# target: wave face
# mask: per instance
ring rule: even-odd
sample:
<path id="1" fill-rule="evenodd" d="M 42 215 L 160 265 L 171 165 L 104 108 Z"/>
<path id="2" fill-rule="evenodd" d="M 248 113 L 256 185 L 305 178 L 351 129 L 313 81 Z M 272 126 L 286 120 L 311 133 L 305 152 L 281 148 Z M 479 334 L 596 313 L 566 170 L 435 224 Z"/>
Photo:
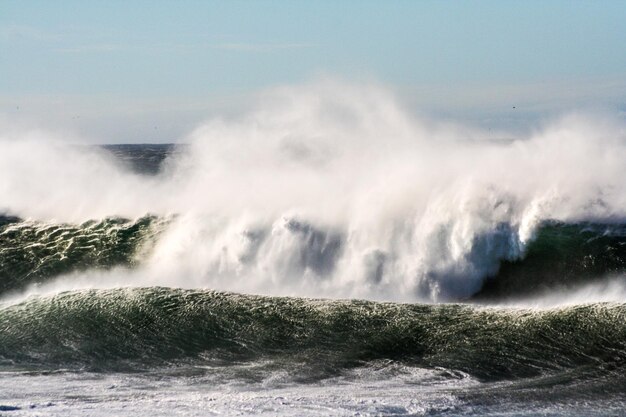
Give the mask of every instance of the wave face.
<path id="1" fill-rule="evenodd" d="M 571 290 L 583 284 L 626 273 L 626 224 L 597 224 L 587 223 L 569 224 L 557 222 L 545 222 L 537 229 L 535 238 L 528 245 L 523 258 L 516 260 L 502 262 L 498 273 L 487 280 L 480 292 L 475 295 L 474 300 L 496 300 Z"/>
<path id="2" fill-rule="evenodd" d="M 29 285 L 40 284 L 50 278 L 69 273 L 94 269 L 109 269 L 116 266 L 132 267 L 138 263 L 142 252 L 148 249 L 159 229 L 156 225 L 164 223 L 153 217 L 144 217 L 134 221 L 117 218 L 111 218 L 98 221 L 91 221 L 78 225 L 35 222 L 8 217 L 0 217 L 0 293 L 22 289 Z"/>
<path id="3" fill-rule="evenodd" d="M 565 370 L 623 376 L 615 382 L 624 385 L 623 367 L 626 362 L 626 307 L 622 304 L 599 304 L 543 311 L 488 309 L 459 305 L 427 305 L 380 303 L 361 301 L 328 301 L 239 295 L 209 291 L 189 291 L 160 288 L 81 291 L 34 299 L 0 310 L 0 356 L 5 363 L 18 362 L 20 366 L 42 368 L 87 367 L 91 369 L 141 370 L 147 367 L 180 364 L 225 366 L 234 363 L 266 361 L 274 366 L 297 369 L 301 378 L 317 378 L 340 374 L 348 369 L 383 359 L 414 366 L 458 370 L 483 380 L 529 377 Z"/>
<path id="4" fill-rule="evenodd" d="M 23 228 L 23 241 L 57 250 L 45 237 L 27 237 L 28 231 L 44 227 L 77 229 L 66 236 L 77 242 L 86 221 L 105 225 L 113 219 L 127 219 L 131 228 L 149 218 L 170 219 L 160 234 L 150 239 L 150 250 L 137 254 L 132 238 L 119 235 L 119 248 L 108 250 L 107 232 L 89 255 L 68 254 L 85 260 L 67 260 L 67 266 L 51 260 L 56 257 L 66 262 L 62 246 L 54 256 L 8 239 L 4 259 L 6 273 L 3 288 L 8 289 L 18 282 L 27 283 L 42 258 L 42 267 L 33 276 L 50 276 L 74 272 L 80 283 L 63 278 L 65 289 L 102 286 L 114 281 L 139 286 L 159 285 L 281 295 L 360 298 L 399 301 L 449 301 L 470 299 L 484 289 L 487 294 L 543 287 L 539 282 L 575 281 L 585 276 L 621 273 L 623 256 L 621 231 L 587 245 L 581 227 L 619 228 L 626 223 L 626 181 L 622 180 L 626 157 L 626 136 L 623 121 L 573 114 L 526 136 L 508 136 L 508 140 L 489 140 L 494 135 L 474 128 L 412 117 L 389 92 L 377 87 L 324 83 L 273 90 L 260 98 L 261 105 L 241 117 L 211 120 L 192 132 L 185 146 L 127 145 L 91 147 L 66 146 L 40 132 L 20 136 L 10 131 L 0 139 L 0 213 L 25 220 L 2 229 Z M 125 271 L 111 269 L 114 264 L 127 267 Z M 11 262 L 26 259 L 18 269 Z"/>

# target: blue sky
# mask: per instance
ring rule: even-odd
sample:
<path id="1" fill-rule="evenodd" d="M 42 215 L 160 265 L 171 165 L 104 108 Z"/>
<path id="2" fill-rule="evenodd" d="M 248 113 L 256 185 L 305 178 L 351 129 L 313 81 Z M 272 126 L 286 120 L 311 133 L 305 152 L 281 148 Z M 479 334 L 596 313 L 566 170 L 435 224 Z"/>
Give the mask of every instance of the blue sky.
<path id="1" fill-rule="evenodd" d="M 459 115 L 485 115 L 513 102 L 532 105 L 535 111 L 594 105 L 620 109 L 626 101 L 626 1 L 306 1 L 20 1 L 0 0 L 0 113 L 17 118 L 29 115 L 29 120 L 61 126 L 59 119 L 84 112 L 86 119 L 75 123 L 77 130 L 87 133 L 90 127 L 98 140 L 117 141 L 117 136 L 154 135 L 156 141 L 183 133 L 185 125 L 240 100 L 246 94 L 268 86 L 306 81 L 319 76 L 375 80 L 401 91 L 417 108 Z M 171 127 L 160 132 L 141 132 L 158 121 Z M 117 119 L 118 130 L 101 131 Z"/>

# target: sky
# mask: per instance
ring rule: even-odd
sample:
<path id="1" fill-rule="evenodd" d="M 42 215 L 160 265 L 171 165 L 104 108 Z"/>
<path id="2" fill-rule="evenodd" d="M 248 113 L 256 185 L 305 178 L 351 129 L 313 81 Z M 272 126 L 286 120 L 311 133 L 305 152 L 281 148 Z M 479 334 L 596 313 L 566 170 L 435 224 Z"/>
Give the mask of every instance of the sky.
<path id="1" fill-rule="evenodd" d="M 484 123 L 519 124 L 546 114 L 584 107 L 599 107 L 623 113 L 626 103 L 626 1 L 302 1 L 139 1 L 27 1 L 0 0 L 0 120 L 45 128 L 66 130 L 99 142 L 165 142 L 177 140 L 203 119 L 239 108 L 254 92 L 284 84 L 296 84 L 327 77 L 387 85 L 417 111 Z M 514 105 L 518 111 L 512 116 L 510 111 Z"/>

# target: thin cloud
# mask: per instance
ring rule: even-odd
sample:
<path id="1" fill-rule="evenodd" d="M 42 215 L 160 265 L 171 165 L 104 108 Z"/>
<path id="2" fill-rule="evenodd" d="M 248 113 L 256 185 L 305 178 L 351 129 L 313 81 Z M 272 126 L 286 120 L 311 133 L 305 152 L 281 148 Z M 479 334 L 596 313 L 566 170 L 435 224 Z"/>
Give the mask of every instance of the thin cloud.
<path id="1" fill-rule="evenodd" d="M 240 42 L 236 43 L 224 43 L 212 45 L 213 49 L 253 52 L 269 52 L 281 50 L 300 49 L 312 48 L 316 45 L 308 43 L 247 43 Z"/>
<path id="2" fill-rule="evenodd" d="M 123 50 L 128 48 L 122 45 L 110 44 L 96 44 L 92 45 L 84 45 L 72 47 L 65 47 L 52 49 L 57 52 L 68 53 L 80 53 L 103 52 L 114 52 Z"/>
<path id="3" fill-rule="evenodd" d="M 16 25 L 12 24 L 8 25 L 0 26 L 0 40 L 7 41 L 27 40 L 28 41 L 56 41 L 61 39 L 61 35 L 44 31 L 36 27 L 23 25 Z"/>
<path id="4" fill-rule="evenodd" d="M 103 53 L 125 51 L 131 50 L 135 51 L 158 52 L 195 51 L 205 49 L 259 53 L 265 53 L 288 50 L 312 48 L 317 45 L 306 43 L 257 43 L 231 42 L 233 43 L 204 44 L 206 43 L 152 44 L 144 45 L 122 44 L 90 44 L 53 48 L 56 52 L 77 54 L 82 53 Z"/>

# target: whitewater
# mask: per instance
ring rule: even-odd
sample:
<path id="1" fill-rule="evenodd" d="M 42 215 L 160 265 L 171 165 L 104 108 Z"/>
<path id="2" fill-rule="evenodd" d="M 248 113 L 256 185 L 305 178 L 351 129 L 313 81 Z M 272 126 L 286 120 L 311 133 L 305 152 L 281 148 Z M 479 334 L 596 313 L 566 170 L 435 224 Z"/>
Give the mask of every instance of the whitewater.
<path id="1" fill-rule="evenodd" d="M 603 415 L 621 414 L 626 406 L 624 368 L 626 357 L 626 122 L 612 115 L 574 112 L 549 120 L 528 133 L 496 132 L 413 114 L 386 87 L 327 81 L 269 89 L 244 114 L 208 120 L 174 145 L 76 145 L 57 133 L 2 126 L 0 133 L 0 385 L 0 411 L 13 415 L 256 415 Z"/>

